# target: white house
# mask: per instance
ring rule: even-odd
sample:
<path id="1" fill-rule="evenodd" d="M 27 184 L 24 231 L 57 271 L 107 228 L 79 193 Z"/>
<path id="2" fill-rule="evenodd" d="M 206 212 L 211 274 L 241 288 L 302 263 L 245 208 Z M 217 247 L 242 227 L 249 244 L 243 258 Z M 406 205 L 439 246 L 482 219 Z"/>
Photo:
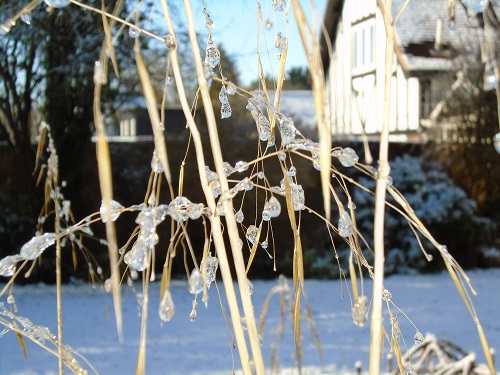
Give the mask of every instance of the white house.
<path id="1" fill-rule="evenodd" d="M 456 78 L 456 58 L 468 43 L 468 38 L 472 36 L 477 40 L 476 22 L 481 19 L 467 14 L 465 7 L 457 0 L 454 25 L 448 26 L 447 0 L 411 0 L 398 18 L 396 25 L 396 43 L 392 72 L 390 130 L 390 142 L 420 143 L 426 141 L 426 135 L 422 124 L 450 89 Z M 329 0 L 325 14 L 325 25 L 333 47 L 333 56 L 329 57 L 324 36 L 320 39 L 324 69 L 328 79 L 329 94 L 332 111 L 332 134 L 338 140 L 358 140 L 364 132 L 369 140 L 377 140 L 382 126 L 385 76 L 385 54 L 386 36 L 383 17 L 376 0 Z M 405 0 L 392 0 L 392 14 L 394 18 L 404 4 Z"/>

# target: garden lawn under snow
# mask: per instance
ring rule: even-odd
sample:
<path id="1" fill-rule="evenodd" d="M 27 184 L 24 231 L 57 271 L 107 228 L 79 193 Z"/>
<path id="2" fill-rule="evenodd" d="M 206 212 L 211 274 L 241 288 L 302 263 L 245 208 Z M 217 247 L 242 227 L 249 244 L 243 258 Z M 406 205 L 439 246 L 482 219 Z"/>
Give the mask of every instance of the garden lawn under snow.
<path id="1" fill-rule="evenodd" d="M 197 320 L 193 323 L 189 319 L 193 297 L 187 290 L 187 282 L 175 281 L 171 288 L 175 306 L 175 315 L 171 321 L 161 325 L 158 315 L 158 283 L 153 284 L 151 290 L 147 348 L 147 374 L 232 374 L 233 364 L 237 372 L 241 368 L 237 352 L 232 345 L 215 286 L 210 287 L 208 310 L 199 299 Z M 64 323 L 64 341 L 90 362 L 100 374 L 134 374 L 141 322 L 136 294 L 140 291 L 140 283 L 134 288 L 123 286 L 124 342 L 119 344 L 116 332 L 111 296 L 86 284 L 65 285 L 63 301 Z M 322 362 L 307 331 L 307 321 L 303 320 L 303 374 L 335 374 L 354 373 L 354 363 L 360 360 L 365 371 L 368 366 L 369 344 L 369 327 L 361 328 L 352 324 L 349 293 L 345 282 L 306 280 L 306 289 L 316 328 L 319 333 L 323 357 Z M 386 280 L 385 286 L 392 294 L 392 301 L 410 317 L 421 333 L 431 332 L 439 338 L 448 339 L 477 354 L 477 363 L 485 363 L 475 325 L 447 274 L 392 276 Z M 478 294 L 473 300 L 491 347 L 500 349 L 500 269 L 482 271 L 477 270 L 468 273 Z M 15 335 L 8 331 L 0 340 L 0 374 L 57 374 L 58 363 L 56 358 L 31 342 L 27 342 L 27 360 L 23 355 Z M 57 332 L 55 286 L 35 285 L 13 288 L 19 316 L 28 317 L 33 323 L 50 327 L 52 332 Z M 267 367 L 269 365 L 270 348 L 279 318 L 279 298 L 275 295 L 271 300 L 265 328 L 263 348 Z M 284 339 L 280 346 L 280 369 L 287 374 L 299 372 L 287 370 L 295 364 L 293 340 L 289 316 L 287 322 Z M 265 298 L 277 281 L 254 281 L 253 300 L 258 318 Z M 403 314 L 398 313 L 399 323 L 407 346 L 413 345 L 414 327 L 407 323 Z M 365 281 L 366 294 L 371 291 L 371 279 Z M 222 284 L 219 280 L 218 286 L 225 306 Z M 389 323 L 385 314 L 385 324 Z"/>

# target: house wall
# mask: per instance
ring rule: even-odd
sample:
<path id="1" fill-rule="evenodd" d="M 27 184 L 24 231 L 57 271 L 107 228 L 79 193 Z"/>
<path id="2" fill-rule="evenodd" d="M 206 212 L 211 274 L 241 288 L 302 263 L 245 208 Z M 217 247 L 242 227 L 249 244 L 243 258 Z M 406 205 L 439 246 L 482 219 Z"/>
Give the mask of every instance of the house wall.
<path id="1" fill-rule="evenodd" d="M 384 101 L 385 71 L 385 52 L 386 40 L 385 29 L 382 15 L 376 5 L 376 0 L 345 1 L 334 45 L 334 56 L 329 66 L 328 81 L 332 118 L 332 132 L 335 137 L 351 139 L 360 137 L 363 131 L 368 135 L 377 135 L 382 128 Z M 393 73 L 391 84 L 391 107 L 389 128 L 392 133 L 399 134 L 418 131 L 420 114 L 420 85 L 418 77 L 409 77 L 404 71 L 395 54 L 392 69 Z M 370 29 L 374 25 L 373 37 Z M 367 47 L 368 42 L 373 47 Z M 362 44 L 366 48 L 359 48 Z"/>

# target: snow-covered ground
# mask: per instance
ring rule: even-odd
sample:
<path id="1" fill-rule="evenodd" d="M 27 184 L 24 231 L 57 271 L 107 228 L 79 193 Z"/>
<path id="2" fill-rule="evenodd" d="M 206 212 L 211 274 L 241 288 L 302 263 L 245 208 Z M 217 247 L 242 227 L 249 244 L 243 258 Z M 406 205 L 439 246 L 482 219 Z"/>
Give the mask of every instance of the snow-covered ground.
<path id="1" fill-rule="evenodd" d="M 231 374 L 233 356 L 236 370 L 241 369 L 237 352 L 232 349 L 216 288 L 209 289 L 210 299 L 207 310 L 199 300 L 197 321 L 191 323 L 189 316 L 193 297 L 187 291 L 186 282 L 175 281 L 171 289 L 176 309 L 174 318 L 161 326 L 157 313 L 159 285 L 154 284 L 151 289 L 147 350 L 147 374 Z M 123 306 L 125 342 L 119 344 L 114 323 L 111 295 L 85 284 L 65 286 L 63 299 L 64 319 L 64 341 L 79 352 L 102 374 L 134 374 L 141 322 L 136 294 L 141 290 L 123 286 Z M 366 370 L 369 347 L 369 327 L 359 328 L 352 323 L 349 297 L 345 282 L 307 280 L 306 288 L 314 319 L 321 341 L 323 361 L 319 359 L 315 346 L 311 341 L 304 320 L 304 374 L 333 374 L 353 372 L 355 361 L 361 361 Z M 485 363 L 475 326 L 451 281 L 447 273 L 438 275 L 394 276 L 387 279 L 385 286 L 392 294 L 392 299 L 412 320 L 422 333 L 431 332 L 440 338 L 448 339 L 477 354 L 477 363 Z M 491 347 L 500 349 L 500 269 L 483 271 L 471 271 L 469 275 L 478 294 L 473 300 Z M 8 331 L 0 340 L 0 374 L 12 375 L 57 374 L 57 359 L 33 343 L 27 342 L 28 360 L 24 359 L 15 335 Z M 55 317 L 56 296 L 54 287 L 43 285 L 15 287 L 14 293 L 19 315 L 27 317 L 34 323 L 48 326 L 53 333 L 57 331 Z M 268 366 L 272 335 L 279 318 L 279 301 L 275 296 L 271 301 L 264 337 L 263 349 Z M 287 318 L 286 334 L 280 348 L 280 368 L 291 368 L 295 362 L 290 322 Z M 267 293 L 278 281 L 254 281 L 253 298 L 258 318 Z M 412 346 L 415 329 L 405 322 L 404 315 L 398 314 L 400 326 L 407 345 Z M 365 280 L 365 291 L 370 291 L 370 280 Z M 223 284 L 219 281 L 219 288 L 224 302 Z"/>

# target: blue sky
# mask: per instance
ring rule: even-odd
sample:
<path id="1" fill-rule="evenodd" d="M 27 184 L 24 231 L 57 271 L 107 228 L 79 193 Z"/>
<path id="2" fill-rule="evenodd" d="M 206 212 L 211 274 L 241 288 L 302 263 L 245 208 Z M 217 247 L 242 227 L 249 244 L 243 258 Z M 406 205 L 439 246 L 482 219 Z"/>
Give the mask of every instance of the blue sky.
<path id="1" fill-rule="evenodd" d="M 257 0 L 207 0 L 207 8 L 215 26 L 212 32 L 217 44 L 222 43 L 225 48 L 236 60 L 241 79 L 241 83 L 245 85 L 258 78 L 258 69 L 256 53 L 257 47 Z M 287 57 L 287 69 L 296 66 L 307 66 L 307 61 L 294 17 L 292 12 L 291 5 L 289 5 L 288 30 L 284 21 L 284 13 L 275 13 L 272 8 L 272 0 L 261 0 L 262 17 L 265 22 L 269 18 L 273 25 L 269 31 L 261 26 L 261 42 L 259 47 L 262 61 L 266 74 L 273 72 L 277 74 L 279 63 L 274 45 L 278 30 L 289 37 L 289 49 Z M 314 25 L 311 3 L 316 8 L 317 12 L 315 29 L 319 31 L 319 23 L 322 19 L 327 0 L 300 0 L 311 25 Z M 193 10 L 196 15 L 195 21 L 200 34 L 208 35 L 205 26 L 205 17 L 202 13 L 204 3 L 200 0 L 193 3 Z M 265 40 L 270 54 L 265 54 L 266 46 Z"/>

